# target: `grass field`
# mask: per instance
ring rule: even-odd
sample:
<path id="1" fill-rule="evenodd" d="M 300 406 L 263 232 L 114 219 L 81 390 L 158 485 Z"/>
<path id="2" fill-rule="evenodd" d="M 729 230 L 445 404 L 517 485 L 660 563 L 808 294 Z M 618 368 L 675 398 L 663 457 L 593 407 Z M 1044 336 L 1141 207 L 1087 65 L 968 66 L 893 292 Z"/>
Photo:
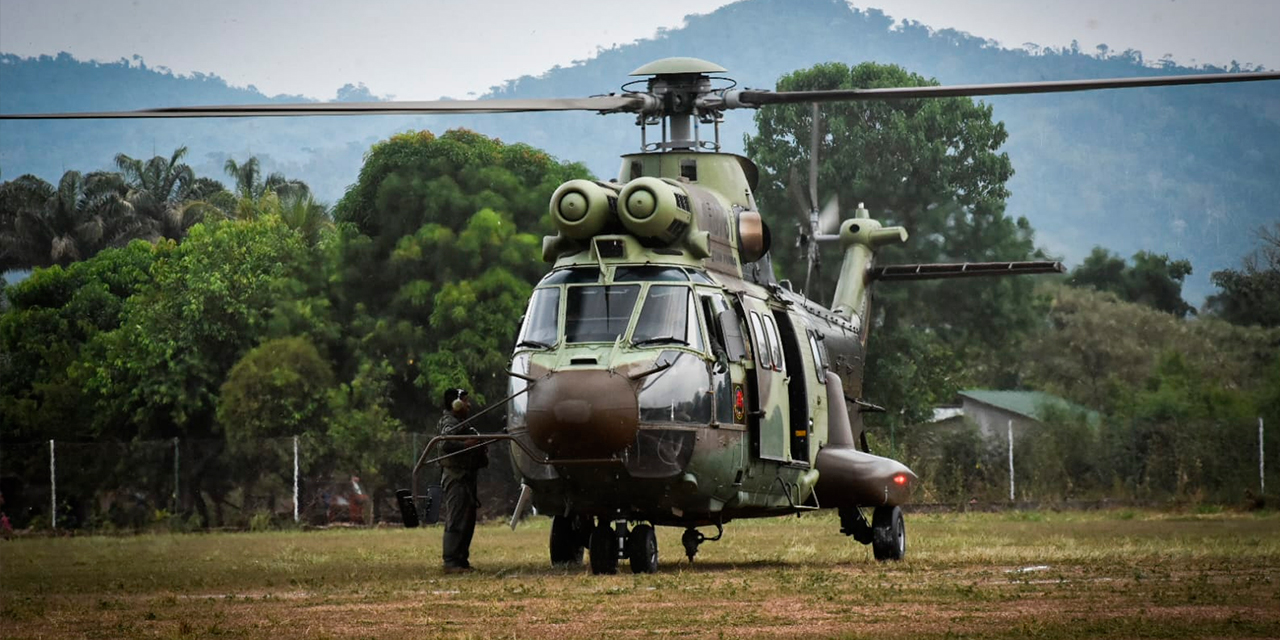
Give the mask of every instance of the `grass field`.
<path id="1" fill-rule="evenodd" d="M 659 529 L 662 567 L 657 575 L 632 576 L 624 562 L 617 576 L 592 576 L 584 569 L 552 569 L 546 561 L 547 518 L 532 518 L 514 533 L 498 523 L 481 527 L 473 546 L 474 575 L 446 576 L 440 571 L 440 528 L 17 539 L 0 543 L 0 636 L 7 638 L 78 637 L 416 638 L 860 638 L 1280 638 L 1280 513 L 1170 514 L 1130 510 L 1078 513 L 1025 512 L 908 516 L 909 558 L 899 563 L 877 564 L 868 549 L 839 534 L 834 515 L 730 523 L 723 541 L 706 544 L 692 566 L 682 556 L 678 529 Z"/>

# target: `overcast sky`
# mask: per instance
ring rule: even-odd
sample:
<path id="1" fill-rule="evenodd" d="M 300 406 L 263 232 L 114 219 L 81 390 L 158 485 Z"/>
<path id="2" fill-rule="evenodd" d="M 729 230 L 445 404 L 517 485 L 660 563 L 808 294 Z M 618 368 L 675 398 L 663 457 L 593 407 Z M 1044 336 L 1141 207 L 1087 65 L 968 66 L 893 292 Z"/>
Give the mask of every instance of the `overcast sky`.
<path id="1" fill-rule="evenodd" d="M 273 0 L 224 0 L 199 4 L 182 0 L 0 0 L 0 52 L 33 55 L 67 51 L 80 58 L 112 61 L 138 54 L 151 66 L 165 66 L 178 73 L 213 72 L 235 85 L 255 85 L 266 94 L 299 94 L 328 99 L 345 83 L 364 82 L 374 93 L 406 99 L 463 98 L 510 79 L 590 57 L 600 48 L 654 36 L 658 28 L 678 28 L 686 14 L 708 12 L 727 3 L 723 0 L 464 0 L 309 0 L 304 2 Z M 877 6 L 896 18 L 912 19 L 937 28 L 954 28 L 1016 48 L 1027 42 L 1059 47 L 1076 38 L 1088 52 L 1102 42 L 1117 50 L 1136 48 L 1152 61 L 1170 53 L 1179 62 L 1227 64 L 1233 59 L 1280 68 L 1280 0 L 876 0 L 855 6 Z"/>

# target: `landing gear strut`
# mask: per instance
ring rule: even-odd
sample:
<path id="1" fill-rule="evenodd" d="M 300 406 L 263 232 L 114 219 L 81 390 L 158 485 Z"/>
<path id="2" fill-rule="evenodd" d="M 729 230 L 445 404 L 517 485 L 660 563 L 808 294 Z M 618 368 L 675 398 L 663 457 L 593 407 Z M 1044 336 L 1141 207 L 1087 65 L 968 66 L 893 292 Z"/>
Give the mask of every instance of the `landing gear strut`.
<path id="1" fill-rule="evenodd" d="M 688 528 L 684 533 L 681 540 L 687 556 L 690 563 L 692 563 L 700 545 L 704 542 L 721 540 L 723 533 L 723 526 L 716 523 L 717 533 L 715 537 L 709 538 L 693 527 Z"/>
<path id="2" fill-rule="evenodd" d="M 872 528 L 859 507 L 842 507 L 838 510 L 841 526 L 841 533 L 852 537 L 861 544 L 871 544 L 873 537 Z"/>

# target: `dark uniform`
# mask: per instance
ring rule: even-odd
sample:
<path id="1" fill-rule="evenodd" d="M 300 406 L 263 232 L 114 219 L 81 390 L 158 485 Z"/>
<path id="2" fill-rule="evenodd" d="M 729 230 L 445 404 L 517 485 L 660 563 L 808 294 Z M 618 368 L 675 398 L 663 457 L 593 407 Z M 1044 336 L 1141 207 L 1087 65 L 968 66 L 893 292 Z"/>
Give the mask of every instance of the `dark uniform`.
<path id="1" fill-rule="evenodd" d="M 483 447 L 464 453 L 441 459 L 445 525 L 442 548 L 443 562 L 446 570 L 470 570 L 469 549 L 475 528 L 478 503 L 477 490 L 478 470 L 487 465 L 487 456 Z M 466 392 L 459 389 L 450 389 L 445 396 L 446 408 L 438 424 L 438 434 L 443 435 L 479 435 L 472 426 L 460 426 L 467 413 L 450 410 L 456 400 L 465 400 Z M 468 447 L 465 441 L 448 441 L 442 447 L 445 454 L 455 453 Z"/>

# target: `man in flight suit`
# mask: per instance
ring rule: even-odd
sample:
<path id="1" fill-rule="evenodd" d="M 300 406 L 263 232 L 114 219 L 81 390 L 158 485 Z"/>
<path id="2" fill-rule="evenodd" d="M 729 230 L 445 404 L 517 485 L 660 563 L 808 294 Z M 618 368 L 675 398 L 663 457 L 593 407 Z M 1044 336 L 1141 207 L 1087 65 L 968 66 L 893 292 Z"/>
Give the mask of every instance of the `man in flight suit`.
<path id="1" fill-rule="evenodd" d="M 446 574 L 472 571 L 469 561 L 469 548 L 476 525 L 476 511 L 478 506 L 477 487 L 478 470 L 487 465 L 487 456 L 484 447 L 458 453 L 481 442 L 477 438 L 458 441 L 446 441 L 442 447 L 444 454 L 455 454 L 441 460 L 445 521 L 443 540 L 443 563 Z M 468 392 L 460 388 L 451 388 L 444 392 L 444 412 L 438 424 L 439 435 L 478 435 L 478 431 L 469 425 L 463 426 L 462 422 L 470 415 L 471 406 Z"/>

